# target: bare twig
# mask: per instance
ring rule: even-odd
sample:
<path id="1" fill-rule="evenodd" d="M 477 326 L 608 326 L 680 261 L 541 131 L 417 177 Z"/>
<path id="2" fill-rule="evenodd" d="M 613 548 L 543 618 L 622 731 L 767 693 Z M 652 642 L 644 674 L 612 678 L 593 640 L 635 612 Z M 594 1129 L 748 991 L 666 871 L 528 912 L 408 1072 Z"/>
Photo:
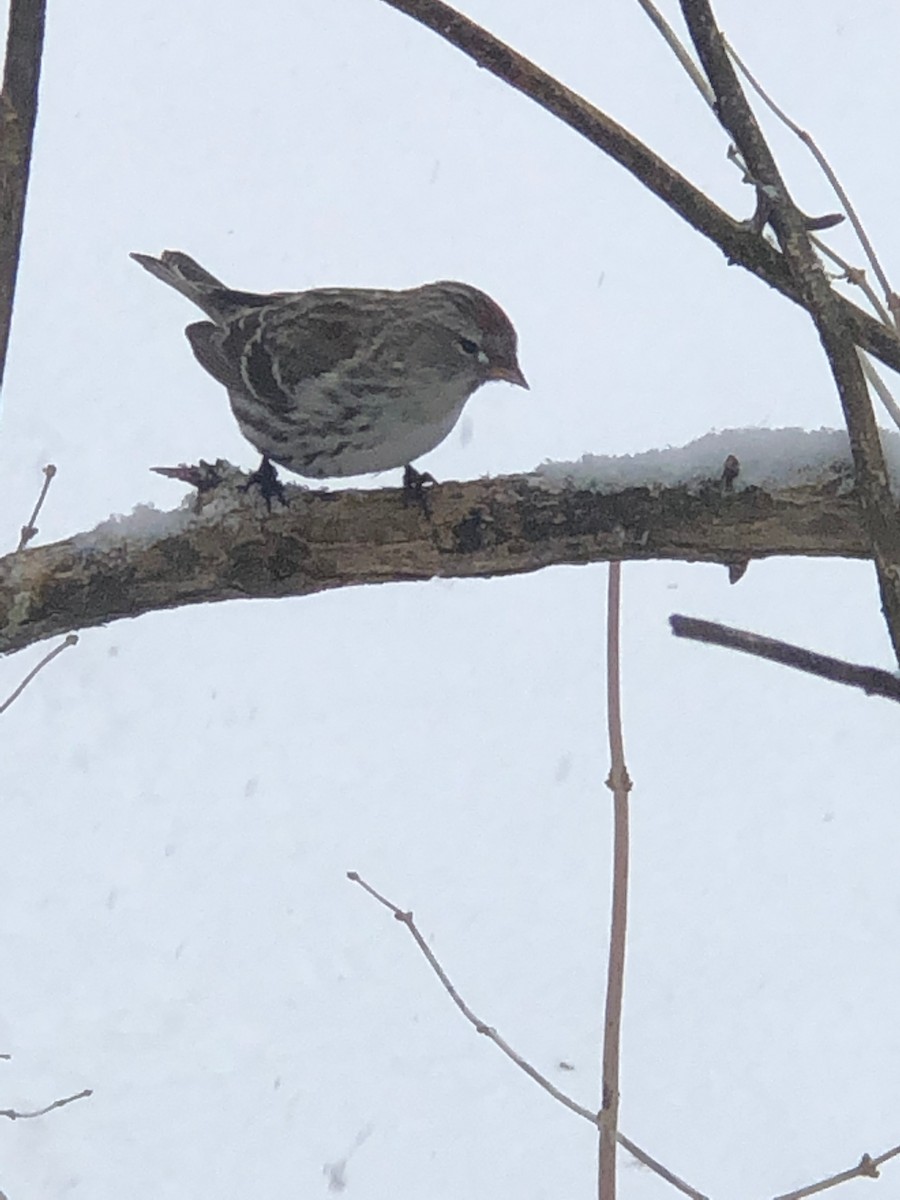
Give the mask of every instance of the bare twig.
<path id="1" fill-rule="evenodd" d="M 649 0 L 636 0 L 639 5 L 649 17 L 676 56 L 679 62 L 709 107 L 715 111 L 716 107 L 715 93 L 686 48 L 662 15 Z M 825 230 L 844 221 L 844 214 L 828 214 L 823 216 L 814 217 L 805 215 L 805 222 L 808 230 Z M 738 148 L 733 143 L 728 150 L 727 158 L 741 170 L 744 183 L 754 182 Z M 761 225 L 755 232 L 761 232 Z"/>
<path id="2" fill-rule="evenodd" d="M 85 1089 L 78 1093 L 55 1101 L 41 1109 L 30 1111 L 21 1111 L 13 1109 L 0 1109 L 0 1116 L 13 1120 L 26 1119 L 31 1119 L 43 1116 L 52 1111 L 66 1106 L 76 1101 L 89 1097 L 93 1094 L 93 1089 Z"/>
<path id="3" fill-rule="evenodd" d="M 729 262 L 738 263 L 800 306 L 809 304 L 783 257 L 774 246 L 718 207 L 709 198 L 615 121 L 516 51 L 441 0 L 383 0 L 389 5 L 413 18 L 471 57 L 475 62 L 527 96 L 613 158 L 693 227 L 721 249 Z M 844 297 L 839 297 L 842 315 L 857 342 L 889 366 L 900 371 L 900 342 L 893 332 Z"/>
<path id="4" fill-rule="evenodd" d="M 857 349 L 862 369 L 867 380 L 878 396 L 887 412 L 898 428 L 900 428 L 900 408 L 886 384 L 864 350 Z"/>
<path id="5" fill-rule="evenodd" d="M 820 253 L 841 268 L 842 274 L 840 278 L 852 286 L 859 287 L 875 311 L 879 319 L 884 324 L 890 327 L 892 320 L 891 315 L 882 303 L 876 292 L 869 283 L 865 270 L 853 265 L 819 238 L 811 234 L 810 240 Z"/>
<path id="6" fill-rule="evenodd" d="M 715 94 L 686 47 L 662 14 L 650 0 L 636 0 L 639 5 L 657 29 L 678 60 L 680 64 L 711 109 L 715 107 Z"/>
<path id="7" fill-rule="evenodd" d="M 57 472 L 54 464 L 48 464 L 43 470 L 45 478 L 38 498 L 28 523 L 22 527 L 17 550 L 21 551 L 38 532 L 35 523 L 46 498 L 51 482 Z"/>
<path id="8" fill-rule="evenodd" d="M 670 625 L 675 636 L 703 642 L 735 650 L 768 660 L 842 684 L 859 688 L 869 695 L 875 695 L 900 702 L 900 676 L 878 668 L 859 665 L 802 648 L 792 644 L 710 621 L 674 614 L 670 618 Z"/>
<path id="9" fill-rule="evenodd" d="M 859 287 L 864 294 L 882 322 L 889 326 L 893 319 L 868 281 L 865 270 L 854 266 L 820 239 L 811 234 L 810 240 L 820 253 L 841 268 L 842 274 L 840 278 L 852 286 Z M 858 347 L 862 368 L 869 383 L 875 390 L 887 412 L 896 425 L 900 428 L 900 408 L 866 352 Z"/>
<path id="10" fill-rule="evenodd" d="M 364 890 L 392 913 L 396 919 L 405 925 L 436 975 L 454 1003 L 477 1032 L 488 1037 L 512 1061 L 552 1096 L 566 1107 L 592 1123 L 597 1124 L 597 1114 L 581 1105 L 564 1093 L 523 1058 L 492 1028 L 474 1014 L 457 991 L 415 923 L 412 912 L 401 909 L 371 886 L 356 871 L 347 871 L 347 878 L 359 884 Z"/>
<path id="11" fill-rule="evenodd" d="M 619 1131 L 617 1135 L 618 1144 L 630 1153 L 638 1161 L 692 1200 L 709 1200 L 706 1196 L 691 1186 L 652 1157 Z"/>
<path id="12" fill-rule="evenodd" d="M 37 674 L 68 647 L 77 644 L 78 636 L 74 634 L 68 634 L 62 643 L 49 652 L 25 677 L 21 682 L 0 706 L 0 714 L 4 713 L 21 694 Z"/>
<path id="13" fill-rule="evenodd" d="M 774 1200 L 799 1200 L 856 1178 L 879 1178 L 878 1168 L 887 1161 L 900 1155 L 900 1144 L 874 1158 L 864 1153 L 858 1164 L 849 1170 L 835 1174 L 820 1181 L 774 1198 Z"/>
<path id="14" fill-rule="evenodd" d="M 874 247 L 850 198 L 826 157 L 810 134 L 799 126 L 768 94 L 724 36 L 723 43 L 728 53 L 754 90 L 778 119 L 798 137 L 809 150 L 831 186 L 851 223 L 869 262 L 883 290 L 888 306 L 893 308 L 895 327 L 897 323 L 897 311 L 893 304 L 894 294 Z"/>
<path id="15" fill-rule="evenodd" d="M 611 767 L 607 783 L 614 796 L 613 877 L 602 1065 L 602 1106 L 600 1114 L 600 1139 L 598 1195 L 603 1200 L 616 1200 L 616 1143 L 618 1131 L 620 1048 L 626 942 L 629 857 L 629 793 L 632 785 L 625 762 L 621 713 L 620 644 L 621 562 L 609 563 L 607 610 L 607 717 Z"/>
<path id="16" fill-rule="evenodd" d="M 412 912 L 403 910 L 376 890 L 355 871 L 347 871 L 347 878 L 356 883 L 380 904 L 393 914 L 394 918 L 406 926 L 420 950 L 454 1003 L 477 1032 L 489 1038 L 504 1054 L 541 1087 L 567 1108 L 597 1127 L 601 1119 L 599 1114 L 579 1104 L 560 1090 L 521 1056 L 491 1027 L 473 1013 L 454 986 L 415 923 Z M 645 1165 L 693 1200 L 708 1200 L 704 1195 L 683 1181 L 624 1136 L 619 1133 L 618 1142 Z"/>
<path id="17" fill-rule="evenodd" d="M 719 119 L 739 149 L 769 210 L 769 217 L 785 257 L 814 322 L 833 375 L 849 433 L 857 493 L 871 541 L 883 611 L 895 655 L 900 662 L 900 530 L 877 425 L 852 334 L 845 321 L 839 298 L 834 292 L 809 237 L 803 215 L 790 196 L 774 158 L 739 83 L 708 0 L 681 0 L 681 8 L 700 60 L 715 91 Z"/>
<path id="18" fill-rule="evenodd" d="M 4 376 L 19 259 L 38 99 L 38 90 L 43 43 L 46 0 L 11 0 L 7 36 L 3 83 L 0 95 L 0 387 Z"/>

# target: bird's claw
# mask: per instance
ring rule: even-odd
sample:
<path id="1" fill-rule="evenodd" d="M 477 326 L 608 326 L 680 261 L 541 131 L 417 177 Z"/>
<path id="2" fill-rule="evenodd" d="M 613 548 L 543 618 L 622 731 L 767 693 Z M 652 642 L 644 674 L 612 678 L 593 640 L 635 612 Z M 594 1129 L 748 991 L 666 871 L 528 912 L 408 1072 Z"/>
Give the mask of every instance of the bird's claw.
<path id="1" fill-rule="evenodd" d="M 410 465 L 404 467 L 403 484 L 403 498 L 405 507 L 411 504 L 417 505 L 426 517 L 431 517 L 431 509 L 428 489 L 428 485 L 435 485 L 438 481 L 428 472 L 420 472 Z"/>
<path id="2" fill-rule="evenodd" d="M 272 501 L 275 497 L 285 506 L 287 502 L 284 487 L 278 476 L 276 468 L 272 464 L 268 457 L 264 456 L 259 468 L 249 476 L 247 480 L 241 487 L 241 491 L 246 492 L 252 487 L 258 487 L 261 496 L 265 502 L 268 511 L 271 512 Z"/>

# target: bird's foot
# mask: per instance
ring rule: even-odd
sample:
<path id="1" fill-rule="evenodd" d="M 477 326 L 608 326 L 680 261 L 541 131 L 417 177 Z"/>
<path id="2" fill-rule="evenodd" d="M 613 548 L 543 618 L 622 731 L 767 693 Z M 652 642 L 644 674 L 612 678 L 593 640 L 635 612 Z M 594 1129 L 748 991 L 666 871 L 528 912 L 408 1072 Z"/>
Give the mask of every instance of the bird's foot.
<path id="1" fill-rule="evenodd" d="M 405 507 L 411 504 L 417 505 L 426 517 L 431 517 L 431 509 L 429 497 L 429 485 L 434 486 L 437 482 L 429 472 L 420 472 L 410 465 L 404 467 L 403 482 L 403 499 Z"/>
<path id="2" fill-rule="evenodd" d="M 251 487 L 257 487 L 259 492 L 266 504 L 267 510 L 271 512 L 272 501 L 275 497 L 285 506 L 287 502 L 284 487 L 278 476 L 277 471 L 267 456 L 263 456 L 260 467 L 248 477 L 247 481 L 242 485 L 241 490 L 246 493 Z"/>

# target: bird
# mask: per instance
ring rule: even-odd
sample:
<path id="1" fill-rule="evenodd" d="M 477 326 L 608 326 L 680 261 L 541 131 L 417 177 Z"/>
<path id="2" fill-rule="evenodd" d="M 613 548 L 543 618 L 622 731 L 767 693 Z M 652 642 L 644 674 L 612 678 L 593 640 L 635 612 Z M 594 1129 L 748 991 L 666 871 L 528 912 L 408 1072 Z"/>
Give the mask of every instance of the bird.
<path id="1" fill-rule="evenodd" d="M 277 477 L 273 462 L 304 478 L 322 479 L 361 475 L 404 467 L 404 487 L 427 478 L 412 467 L 411 463 L 441 443 L 453 429 L 468 399 L 482 385 L 494 379 L 529 388 L 517 358 L 517 334 L 504 310 L 484 292 L 463 282 L 440 281 L 402 290 L 329 287 L 267 294 L 232 290 L 183 252 L 165 251 L 158 257 L 137 253 L 130 256 L 146 270 L 193 302 L 209 319 L 189 325 L 184 332 L 201 367 L 226 388 L 232 411 L 243 435 L 264 457 L 256 478 L 266 490 Z"/>

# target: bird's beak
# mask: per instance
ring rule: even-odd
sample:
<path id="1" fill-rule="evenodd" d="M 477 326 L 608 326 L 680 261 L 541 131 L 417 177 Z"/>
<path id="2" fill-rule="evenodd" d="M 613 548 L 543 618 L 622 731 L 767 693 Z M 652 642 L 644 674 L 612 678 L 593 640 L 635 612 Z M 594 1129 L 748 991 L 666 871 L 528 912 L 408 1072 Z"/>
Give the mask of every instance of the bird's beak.
<path id="1" fill-rule="evenodd" d="M 529 385 L 517 363 L 515 363 L 511 366 L 496 364 L 491 366 L 488 377 L 492 380 L 505 381 L 529 390 Z"/>

